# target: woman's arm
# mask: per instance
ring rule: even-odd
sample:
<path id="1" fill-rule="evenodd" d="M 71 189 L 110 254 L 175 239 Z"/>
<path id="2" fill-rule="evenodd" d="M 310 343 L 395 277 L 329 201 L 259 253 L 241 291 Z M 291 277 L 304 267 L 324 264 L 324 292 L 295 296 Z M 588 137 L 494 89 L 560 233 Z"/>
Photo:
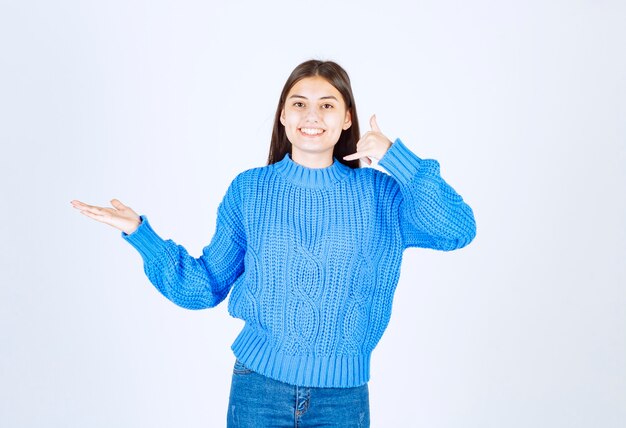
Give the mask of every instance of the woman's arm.
<path id="1" fill-rule="evenodd" d="M 83 213 L 97 220 L 113 225 L 122 231 L 122 237 L 140 253 L 144 262 L 144 270 L 149 279 L 162 294 L 177 305 L 189 309 L 201 309 L 215 306 L 225 299 L 232 285 L 244 270 L 244 261 L 246 242 L 235 180 L 228 189 L 218 208 L 216 231 L 209 245 L 204 248 L 201 256 L 197 258 L 190 256 L 184 247 L 171 240 L 164 240 L 154 231 L 145 216 L 137 217 L 139 223 L 138 227 L 118 227 L 112 219 L 121 215 L 109 208 L 92 207 L 74 200 L 73 205 L 82 211 L 89 210 L 89 214 Z M 134 212 L 117 201 L 117 211 L 121 208 Z M 97 215 L 107 219 L 96 218 Z"/>
<path id="2" fill-rule="evenodd" d="M 465 203 L 460 195 L 441 178 L 439 163 L 435 160 L 421 159 L 407 148 L 398 138 L 378 163 L 391 174 L 399 185 L 402 196 L 399 215 L 402 234 L 405 247 L 424 247 L 447 251 L 465 247 L 475 238 L 476 226 L 472 209 Z"/>
<path id="3" fill-rule="evenodd" d="M 399 212 L 401 230 L 405 247 L 423 247 L 448 251 L 463 247 L 472 241 L 476 233 L 475 219 L 472 210 L 455 191 L 441 178 L 439 164 L 436 160 L 422 160 L 412 152 L 398 139 L 393 144 L 380 130 L 377 124 L 376 117 L 372 116 L 370 120 L 371 131 L 366 132 L 357 144 L 355 153 L 344 157 L 345 160 L 363 159 L 366 163 L 371 164 L 371 158 L 379 159 L 378 164 L 387 170 L 399 185 L 402 197 Z"/>

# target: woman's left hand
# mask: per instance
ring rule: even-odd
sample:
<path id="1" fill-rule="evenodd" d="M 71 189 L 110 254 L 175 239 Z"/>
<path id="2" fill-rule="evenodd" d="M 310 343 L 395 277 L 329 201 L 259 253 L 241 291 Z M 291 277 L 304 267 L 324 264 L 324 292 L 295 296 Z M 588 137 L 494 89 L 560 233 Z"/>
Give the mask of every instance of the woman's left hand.
<path id="1" fill-rule="evenodd" d="M 372 162 L 372 158 L 380 160 L 391 146 L 392 142 L 382 134 L 377 124 L 375 115 L 373 115 L 370 120 L 371 131 L 366 132 L 357 143 L 356 147 L 357 151 L 354 153 L 343 158 L 345 160 L 363 159 L 370 166 Z"/>

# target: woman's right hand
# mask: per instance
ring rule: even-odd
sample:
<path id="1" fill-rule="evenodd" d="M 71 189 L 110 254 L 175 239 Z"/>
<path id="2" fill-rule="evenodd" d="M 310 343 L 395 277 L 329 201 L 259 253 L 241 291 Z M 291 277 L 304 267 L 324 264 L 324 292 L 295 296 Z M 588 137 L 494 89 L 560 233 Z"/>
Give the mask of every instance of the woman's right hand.
<path id="1" fill-rule="evenodd" d="M 77 200 L 71 201 L 72 206 L 88 217 L 98 221 L 112 226 L 128 234 L 133 233 L 141 223 L 140 216 L 129 207 L 126 206 L 116 199 L 112 199 L 111 204 L 114 208 L 92 206 Z"/>

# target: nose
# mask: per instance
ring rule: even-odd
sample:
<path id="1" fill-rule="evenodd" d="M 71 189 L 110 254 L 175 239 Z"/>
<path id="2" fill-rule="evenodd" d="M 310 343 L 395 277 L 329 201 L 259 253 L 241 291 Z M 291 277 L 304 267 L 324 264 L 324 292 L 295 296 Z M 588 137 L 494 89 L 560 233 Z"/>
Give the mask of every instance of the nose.
<path id="1" fill-rule="evenodd" d="M 305 115 L 306 120 L 310 122 L 318 122 L 319 118 L 319 112 L 318 112 L 316 107 L 315 106 L 311 106 L 307 108 Z"/>

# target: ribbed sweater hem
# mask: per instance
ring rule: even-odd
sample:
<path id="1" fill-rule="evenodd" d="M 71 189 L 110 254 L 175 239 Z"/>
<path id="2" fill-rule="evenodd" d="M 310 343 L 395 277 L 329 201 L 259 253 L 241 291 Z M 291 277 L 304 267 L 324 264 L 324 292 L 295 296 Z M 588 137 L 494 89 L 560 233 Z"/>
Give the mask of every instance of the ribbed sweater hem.
<path id="1" fill-rule="evenodd" d="M 410 181 L 419 169 L 422 159 L 409 150 L 398 137 L 380 160 L 378 164 L 384 168 L 401 183 L 406 183 Z"/>
<path id="2" fill-rule="evenodd" d="M 158 256 L 162 252 L 165 245 L 164 241 L 151 227 L 146 216 L 142 215 L 140 217 L 142 221 L 136 230 L 130 234 L 126 234 L 125 232 L 121 232 L 122 237 L 134 247 L 141 255 L 144 261 L 148 261 Z"/>
<path id="3" fill-rule="evenodd" d="M 305 387 L 353 387 L 362 385 L 368 382 L 370 375 L 370 354 L 364 355 L 335 355 L 327 356 L 305 355 L 286 355 L 272 348 L 267 341 L 252 328 L 246 325 L 231 347 L 235 355 L 245 366 L 258 373 L 270 378 L 290 384 Z"/>

